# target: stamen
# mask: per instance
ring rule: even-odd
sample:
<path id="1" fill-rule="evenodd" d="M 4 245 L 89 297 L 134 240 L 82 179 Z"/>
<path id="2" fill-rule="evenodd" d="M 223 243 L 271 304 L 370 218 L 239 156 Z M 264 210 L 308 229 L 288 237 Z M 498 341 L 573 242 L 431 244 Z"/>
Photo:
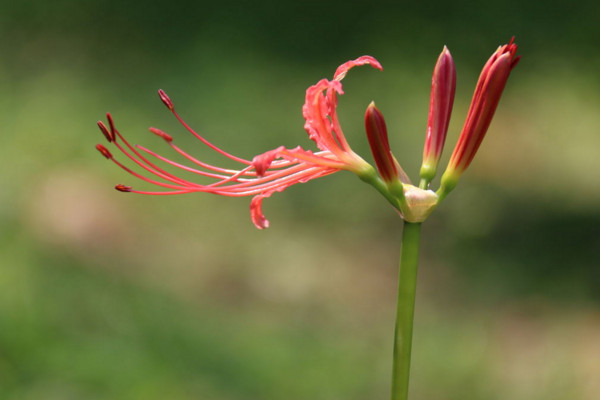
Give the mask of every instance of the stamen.
<path id="1" fill-rule="evenodd" d="M 138 173 L 134 171 L 120 162 L 114 158 L 110 159 L 118 166 L 130 174 L 142 180 L 155 185 L 168 188 L 175 189 L 181 189 L 186 186 L 186 183 L 180 183 L 179 185 L 175 185 L 169 184 L 152 179 Z M 178 183 L 177 181 L 171 180 L 166 177 L 161 176 L 157 174 L 156 175 L 163 179 L 170 181 L 174 183 Z M 191 182 L 190 185 L 194 185 Z M 200 185 L 195 185 L 198 186 Z"/>
<path id="2" fill-rule="evenodd" d="M 110 132 L 106 126 L 102 121 L 98 121 L 97 124 L 101 131 L 104 135 L 108 141 L 109 143 L 114 141 L 114 135 Z"/>
<path id="3" fill-rule="evenodd" d="M 314 175 L 323 176 L 337 171 L 337 169 L 323 169 L 319 167 L 309 166 L 305 164 L 300 164 L 280 172 L 279 176 L 275 178 L 270 177 L 260 178 L 251 183 L 249 182 L 226 186 L 227 192 L 240 194 L 244 193 L 247 195 L 264 192 L 277 189 L 279 191 L 293 183 L 303 181 L 305 177 L 310 177 Z"/>
<path id="4" fill-rule="evenodd" d="M 166 141 L 168 142 L 172 142 L 173 140 L 172 136 L 165 132 L 159 129 L 152 127 L 151 128 L 150 126 L 149 131 L 162 138 Z"/>
<path id="5" fill-rule="evenodd" d="M 214 166 L 203 162 L 190 155 L 181 149 L 173 143 L 169 143 L 172 148 L 177 152 L 192 162 L 199 166 L 216 172 L 227 173 L 234 173 L 238 170 L 227 169 L 219 167 Z M 256 176 L 256 173 L 252 172 L 249 172 L 245 175 L 252 176 Z"/>
<path id="6" fill-rule="evenodd" d="M 132 191 L 132 187 L 130 186 L 126 186 L 122 184 L 119 184 L 115 186 L 115 189 L 122 192 L 130 192 Z"/>
<path id="7" fill-rule="evenodd" d="M 133 156 L 125 149 L 118 143 L 115 144 L 123 154 L 133 161 L 138 165 L 147 171 L 156 176 L 165 180 L 182 186 L 195 185 L 194 183 L 188 181 L 169 173 L 158 167 L 146 159 L 145 157 L 141 156 L 139 152 L 135 151 L 135 153 L 140 159 L 140 160 Z M 139 177 L 143 175 L 136 174 Z M 142 159 L 146 164 L 141 161 Z"/>
<path id="8" fill-rule="evenodd" d="M 166 93 L 161 89 L 159 89 L 158 92 L 159 96 L 161 100 L 169 110 L 173 111 L 174 110 L 174 106 L 172 102 Z"/>
<path id="9" fill-rule="evenodd" d="M 186 194 L 193 193 L 193 191 L 189 190 L 169 191 L 162 192 L 144 191 L 134 190 L 130 190 L 129 192 L 138 194 L 151 195 L 173 195 Z"/>
<path id="10" fill-rule="evenodd" d="M 108 159 L 112 159 L 113 157 L 109 150 L 104 146 L 100 144 L 98 144 L 97 143 L 96 148 L 102 155 Z"/>
<path id="11" fill-rule="evenodd" d="M 113 139 L 114 142 L 116 139 L 115 133 L 117 132 L 118 133 L 116 130 L 112 116 L 110 113 L 107 113 L 106 116 L 109 123 L 110 131 L 112 139 Z"/>
<path id="12" fill-rule="evenodd" d="M 213 150 L 226 157 L 238 162 L 248 165 L 252 164 L 250 161 L 233 155 L 229 153 L 214 145 L 191 128 L 179 115 L 176 111 L 172 109 L 172 113 L 188 132 L 192 133 L 195 137 L 207 146 Z"/>
<path id="13" fill-rule="evenodd" d="M 253 180 L 244 179 L 240 179 L 240 177 L 245 175 L 247 171 L 254 167 L 250 166 L 249 166 L 239 171 L 235 174 L 218 182 L 208 185 L 208 187 L 214 187 L 226 184 L 226 183 L 235 182 L 250 182 Z"/>
<path id="14" fill-rule="evenodd" d="M 118 130 L 114 129 L 115 130 L 114 131 L 123 142 L 139 159 L 133 156 L 127 151 L 115 140 L 114 145 L 125 155 L 141 167 L 151 173 L 171 182 L 176 183 L 183 185 L 193 184 L 189 182 L 176 176 L 171 174 L 155 165 L 155 164 L 151 162 L 140 153 L 122 136 Z M 111 117 L 112 127 L 114 128 L 114 123 Z M 142 164 L 145 163 L 146 165 Z"/>
<path id="15" fill-rule="evenodd" d="M 158 154 L 140 145 L 136 145 L 137 148 L 155 157 L 160 160 L 169 164 L 176 167 L 189 172 L 204 176 L 217 179 L 227 179 L 230 177 L 227 175 L 216 174 L 199 170 L 176 162 Z M 231 170 L 226 173 L 236 174 L 240 171 Z"/>

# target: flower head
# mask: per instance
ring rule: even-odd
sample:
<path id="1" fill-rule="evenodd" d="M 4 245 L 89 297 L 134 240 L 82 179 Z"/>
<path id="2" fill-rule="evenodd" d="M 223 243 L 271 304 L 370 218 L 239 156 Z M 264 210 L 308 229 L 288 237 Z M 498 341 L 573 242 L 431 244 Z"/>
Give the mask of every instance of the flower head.
<path id="1" fill-rule="evenodd" d="M 460 176 L 472 161 L 488 129 L 511 71 L 519 61 L 520 57 L 516 55 L 517 47 L 513 39 L 507 44 L 499 47 L 484 66 L 477 83 L 465 123 L 446 170 L 442 177 L 440 193 L 443 196 L 452 190 L 456 185 Z"/>
<path id="2" fill-rule="evenodd" d="M 304 128 L 319 151 L 305 150 L 299 146 L 291 149 L 281 146 L 258 155 L 250 160 L 235 156 L 216 146 L 190 127 L 178 114 L 173 103 L 163 90 L 158 91 L 160 99 L 187 131 L 197 138 L 202 144 L 227 159 L 236 163 L 238 167 L 228 168 L 203 162 L 178 147 L 171 135 L 151 126 L 150 132 L 163 139 L 177 155 L 188 162 L 182 163 L 161 155 L 141 145 L 131 145 L 117 129 L 111 116 L 107 114 L 108 125 L 99 120 L 98 125 L 108 142 L 138 166 L 134 170 L 120 161 L 103 145 L 99 144 L 95 147 L 105 157 L 135 177 L 163 189 L 156 191 L 146 191 L 120 184 L 115 187 L 118 191 L 157 195 L 164 195 L 202 192 L 234 197 L 251 196 L 250 208 L 251 220 L 258 229 L 268 228 L 269 222 L 262 213 L 262 201 L 276 192 L 280 192 L 297 183 L 302 183 L 343 170 L 352 172 L 379 191 L 406 221 L 417 223 L 424 221 L 456 184 L 460 176 L 472 160 L 488 128 L 511 70 L 520 59 L 516 54 L 517 47 L 512 40 L 507 44 L 499 47 L 485 65 L 478 81 L 463 129 L 437 192 L 427 189 L 435 175 L 447 133 L 454 98 L 456 81 L 455 65 L 446 46 L 438 58 L 433 74 L 428 122 L 419 187 L 413 186 L 390 150 L 387 128 L 382 113 L 371 103 L 365 112 L 365 125 L 367 136 L 379 175 L 374 168 L 351 149 L 341 128 L 337 113 L 338 95 L 344 94 L 341 81 L 354 66 L 368 65 L 381 70 L 381 65 L 374 57 L 364 56 L 347 62 L 338 67 L 332 80 L 323 79 L 308 88 L 302 110 L 305 121 Z M 172 173 L 173 168 L 202 177 L 203 184 Z"/>
<path id="3" fill-rule="evenodd" d="M 140 145 L 131 145 L 116 128 L 111 115 L 107 113 L 108 127 L 100 120 L 98 126 L 108 141 L 147 174 L 140 173 L 117 160 L 105 146 L 99 144 L 95 147 L 104 156 L 135 177 L 165 190 L 159 191 L 140 191 L 124 185 L 116 185 L 118 191 L 157 195 L 164 195 L 203 192 L 232 197 L 253 196 L 250 206 L 251 219 L 258 229 L 268 228 L 269 223 L 261 211 L 262 200 L 274 193 L 282 191 L 295 184 L 302 183 L 343 170 L 348 170 L 360 176 L 371 171 L 372 167 L 350 148 L 340 126 L 337 114 L 337 95 L 343 94 L 341 81 L 352 67 L 368 64 L 377 69 L 383 69 L 374 57 L 364 56 L 341 65 L 336 71 L 333 80 L 323 79 L 307 89 L 303 113 L 306 131 L 320 150 L 315 152 L 297 147 L 290 150 L 282 146 L 259 155 L 250 160 L 235 156 L 214 145 L 190 127 L 177 113 L 173 103 L 163 90 L 159 90 L 160 99 L 186 129 L 208 148 L 237 163 L 239 167 L 234 169 L 221 167 L 200 161 L 176 145 L 171 135 L 157 128 L 150 128 L 150 132 L 160 137 L 177 153 L 194 166 L 182 164 Z M 164 169 L 165 164 L 213 180 L 207 184 L 200 184 L 177 176 Z"/>

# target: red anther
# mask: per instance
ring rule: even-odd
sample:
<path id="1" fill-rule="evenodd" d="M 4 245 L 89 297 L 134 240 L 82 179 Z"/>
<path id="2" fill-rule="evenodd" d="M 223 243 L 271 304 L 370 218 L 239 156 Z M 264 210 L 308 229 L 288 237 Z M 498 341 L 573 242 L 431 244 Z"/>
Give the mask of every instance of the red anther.
<path id="1" fill-rule="evenodd" d="M 166 93 L 161 89 L 159 89 L 158 92 L 159 96 L 161 100 L 169 110 L 173 111 L 174 107 L 173 103 L 172 102 Z"/>
<path id="2" fill-rule="evenodd" d="M 113 157 L 109 150 L 104 146 L 100 144 L 97 144 L 96 147 L 97 150 L 104 156 L 108 159 L 112 159 Z"/>
<path id="3" fill-rule="evenodd" d="M 115 135 L 116 130 L 113 119 L 110 113 L 107 113 L 106 115 L 109 125 L 111 134 L 114 139 L 116 135 L 116 133 Z"/>
<path id="4" fill-rule="evenodd" d="M 108 141 L 109 142 L 113 142 L 115 138 L 114 139 L 114 135 L 110 132 L 106 126 L 102 121 L 99 121 L 97 122 L 98 126 Z"/>
<path id="5" fill-rule="evenodd" d="M 132 188 L 131 186 L 127 186 L 122 184 L 119 184 L 115 186 L 115 189 L 122 192 L 131 192 Z"/>
<path id="6" fill-rule="evenodd" d="M 150 126 L 149 131 L 162 138 L 168 142 L 172 142 L 173 140 L 172 136 L 169 134 L 157 128 L 151 127 Z"/>

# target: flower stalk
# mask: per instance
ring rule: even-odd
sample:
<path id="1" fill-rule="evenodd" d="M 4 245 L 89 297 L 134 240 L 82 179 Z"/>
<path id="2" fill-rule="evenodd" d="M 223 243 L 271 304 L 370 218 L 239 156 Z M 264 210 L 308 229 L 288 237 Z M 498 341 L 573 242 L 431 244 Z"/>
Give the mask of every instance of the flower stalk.
<path id="1" fill-rule="evenodd" d="M 392 372 L 392 400 L 408 400 L 408 395 L 410 372 L 414 314 L 416 293 L 418 255 L 420 243 L 421 223 L 412 223 L 404 221 L 398 279 L 398 291 L 396 319 L 394 334 L 393 367 Z"/>

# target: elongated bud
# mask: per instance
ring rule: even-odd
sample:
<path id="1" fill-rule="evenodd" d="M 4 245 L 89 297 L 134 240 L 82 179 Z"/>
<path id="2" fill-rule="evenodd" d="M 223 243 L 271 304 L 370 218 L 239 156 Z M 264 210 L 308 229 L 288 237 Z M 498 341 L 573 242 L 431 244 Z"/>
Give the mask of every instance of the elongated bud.
<path id="1" fill-rule="evenodd" d="M 161 100 L 169 110 L 173 111 L 174 107 L 173 103 L 172 102 L 166 93 L 161 89 L 159 89 L 158 92 L 159 96 Z"/>
<path id="2" fill-rule="evenodd" d="M 398 173 L 393 156 L 390 150 L 386 125 L 384 118 L 380 111 L 376 108 L 375 103 L 371 102 L 366 111 L 365 116 L 365 125 L 368 141 L 379 173 L 384 181 L 388 183 L 398 179 Z"/>
<path id="3" fill-rule="evenodd" d="M 439 160 L 441 156 L 447 133 L 454 101 L 456 84 L 456 71 L 454 62 L 448 49 L 445 46 L 437 61 L 433 71 L 430 102 L 426 136 L 423 155 L 423 161 L 420 172 L 421 179 L 425 180 L 428 183 L 435 177 Z"/>
<path id="4" fill-rule="evenodd" d="M 472 161 L 487 131 L 501 97 L 504 88 L 511 71 L 519 60 L 521 56 L 516 56 L 517 45 L 513 43 L 514 38 L 507 44 L 499 47 L 484 66 L 478 81 L 463 129 L 454 150 L 447 168 L 442 177 L 440 192 L 442 198 L 455 187 L 460 176 Z"/>

